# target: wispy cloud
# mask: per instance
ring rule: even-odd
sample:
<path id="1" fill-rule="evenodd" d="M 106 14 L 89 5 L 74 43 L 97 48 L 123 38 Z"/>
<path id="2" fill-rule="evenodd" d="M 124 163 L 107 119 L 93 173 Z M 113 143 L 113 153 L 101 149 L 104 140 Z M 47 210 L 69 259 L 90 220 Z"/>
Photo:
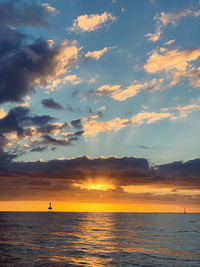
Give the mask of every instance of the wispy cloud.
<path id="1" fill-rule="evenodd" d="M 115 118 L 111 120 L 105 121 L 98 121 L 94 119 L 90 119 L 82 118 L 82 122 L 84 133 L 83 135 L 89 135 L 94 136 L 102 132 L 117 131 L 131 124 L 138 124 L 140 125 L 146 122 L 147 124 L 151 124 L 156 122 L 157 121 L 168 118 L 171 119 L 173 118 L 173 114 L 166 112 L 157 113 L 155 112 L 141 112 L 134 116 L 130 119 L 126 118 L 123 119 L 119 118 Z"/>
<path id="2" fill-rule="evenodd" d="M 159 40 L 161 36 L 164 27 L 165 27 L 169 24 L 175 25 L 178 20 L 184 17 L 191 16 L 196 17 L 200 16 L 200 10 L 198 10 L 196 11 L 190 8 L 186 8 L 188 9 L 181 9 L 180 11 L 176 12 L 166 13 L 162 12 L 154 17 L 154 21 L 156 22 L 156 29 L 155 33 L 148 33 L 145 35 L 148 39 L 150 41 L 155 42 Z"/>
<path id="3" fill-rule="evenodd" d="M 125 89 L 121 89 L 121 85 L 104 85 L 96 89 L 96 93 L 100 96 L 104 94 L 108 94 L 109 96 L 115 100 L 120 101 L 124 101 L 129 98 L 133 97 L 139 93 L 142 89 L 146 89 L 146 91 L 150 91 L 159 90 L 161 85 L 163 81 L 163 79 L 153 79 L 152 81 L 148 82 L 146 82 L 142 84 L 137 81 L 136 80 L 132 83 Z"/>
<path id="4" fill-rule="evenodd" d="M 179 112 L 179 116 L 172 118 L 175 119 L 181 118 L 183 117 L 187 117 L 188 115 L 189 114 L 197 110 L 200 110 L 200 104 L 198 103 L 194 103 L 192 104 L 182 105 L 178 105 L 171 107 L 166 108 L 162 108 L 162 112 L 163 110 L 164 112 L 172 110 L 177 111 Z"/>

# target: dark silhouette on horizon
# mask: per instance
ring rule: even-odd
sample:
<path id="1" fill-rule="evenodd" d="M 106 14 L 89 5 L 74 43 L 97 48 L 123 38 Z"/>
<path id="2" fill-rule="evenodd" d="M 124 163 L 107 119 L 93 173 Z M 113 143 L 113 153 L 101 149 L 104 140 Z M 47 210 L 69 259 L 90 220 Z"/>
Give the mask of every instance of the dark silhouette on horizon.
<path id="1" fill-rule="evenodd" d="M 48 210 L 52 211 L 50 210 L 52 210 L 51 201 L 49 204 Z"/>

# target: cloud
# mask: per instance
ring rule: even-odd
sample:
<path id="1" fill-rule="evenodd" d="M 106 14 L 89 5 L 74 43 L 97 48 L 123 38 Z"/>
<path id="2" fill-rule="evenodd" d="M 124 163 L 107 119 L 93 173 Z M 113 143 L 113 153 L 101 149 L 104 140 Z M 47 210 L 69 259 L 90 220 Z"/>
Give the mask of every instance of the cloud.
<path id="1" fill-rule="evenodd" d="M 45 151 L 47 148 L 48 147 L 36 147 L 32 149 L 31 148 L 30 152 L 40 152 L 40 153 Z"/>
<path id="2" fill-rule="evenodd" d="M 190 82 L 193 87 L 200 87 L 200 67 L 199 67 L 195 69 L 195 67 L 190 67 L 192 68 L 187 71 L 178 72 L 174 73 L 174 78 L 172 82 L 171 81 L 171 85 L 175 85 L 176 84 L 182 80 L 186 78 L 189 78 Z"/>
<path id="3" fill-rule="evenodd" d="M 159 40 L 162 33 L 162 31 L 158 28 L 154 34 L 150 33 L 145 34 L 146 37 L 148 37 L 148 40 L 154 42 L 158 41 Z"/>
<path id="4" fill-rule="evenodd" d="M 185 9 L 182 9 L 177 12 L 166 13 L 162 12 L 154 17 L 154 20 L 159 22 L 163 25 L 161 26 L 166 26 L 170 23 L 174 25 L 175 25 L 178 20 L 183 17 L 192 16 L 196 17 L 200 16 L 200 10 L 196 11 L 193 10 L 189 8 Z"/>
<path id="5" fill-rule="evenodd" d="M 68 146 L 74 144 L 74 142 L 78 141 L 83 134 L 81 123 L 81 120 L 70 121 L 72 122 L 69 126 L 66 122 L 54 122 L 56 119 L 47 115 L 38 116 L 36 115 L 32 115 L 30 110 L 31 109 L 19 106 L 12 109 L 0 120 L 0 151 L 7 150 L 10 155 L 20 156 L 26 153 L 31 152 L 37 152 L 42 151 L 49 149 L 52 145 L 56 150 L 56 146 Z M 65 130 L 73 126 L 80 131 L 73 131 L 67 132 Z"/>
<path id="6" fill-rule="evenodd" d="M 101 50 L 99 50 L 90 52 L 90 51 L 85 54 L 84 57 L 86 59 L 93 59 L 98 60 L 101 56 L 107 52 L 108 48 L 109 47 L 105 47 Z"/>
<path id="7" fill-rule="evenodd" d="M 99 14 L 95 14 L 87 15 L 87 14 L 79 16 L 73 22 L 73 26 L 68 30 L 73 31 L 89 32 L 94 31 L 105 26 L 105 23 L 109 21 L 110 21 L 114 22 L 116 19 L 116 17 L 112 15 L 112 14 L 105 11 L 105 12 L 100 15 Z"/>
<path id="8" fill-rule="evenodd" d="M 73 120 L 71 121 L 71 125 L 77 129 L 80 130 L 83 128 L 82 124 L 82 120 L 80 119 L 76 119 L 78 120 Z"/>
<path id="9" fill-rule="evenodd" d="M 23 97 L 30 94 L 36 86 L 40 86 L 41 88 L 54 90 L 58 85 L 62 83 L 63 76 L 70 70 L 68 69 L 78 61 L 77 57 L 78 49 L 73 43 L 66 42 L 54 47 L 50 47 L 47 41 L 41 39 L 35 40 L 31 43 L 26 44 L 26 37 L 15 30 L 10 28 L 0 28 L 0 36 L 2 45 L 0 51 L 0 80 L 1 86 L 0 99 L 0 103 L 9 102 L 18 102 L 23 101 Z"/>
<path id="10" fill-rule="evenodd" d="M 158 79 L 154 79 L 150 82 L 148 84 L 147 88 L 145 90 L 148 92 L 153 92 L 161 89 L 161 86 L 164 80 L 165 79 L 162 78 Z"/>
<path id="11" fill-rule="evenodd" d="M 164 43 L 166 45 L 171 45 L 172 44 L 177 40 L 173 39 L 175 40 L 170 40 Z"/>
<path id="12" fill-rule="evenodd" d="M 46 134 L 52 134 L 57 135 L 62 130 L 69 127 L 67 123 L 50 123 L 52 124 L 47 124 L 38 128 L 37 131 L 39 135 L 39 133 Z"/>
<path id="13" fill-rule="evenodd" d="M 137 83 L 137 81 L 134 81 L 133 83 L 128 86 L 125 90 L 122 90 L 120 89 L 113 92 L 112 91 L 111 97 L 115 100 L 122 101 L 126 100 L 126 99 L 134 96 L 141 91 L 142 87 L 143 89 L 145 85 L 143 84 Z"/>
<path id="14" fill-rule="evenodd" d="M 55 8 L 50 6 L 49 4 L 45 3 L 41 5 L 37 5 L 34 3 L 29 4 L 25 3 L 26 2 L 21 3 L 18 1 L 5 1 L 2 3 L 0 3 L 0 25 L 3 26 L 11 25 L 15 27 L 24 26 L 48 27 L 48 22 L 47 24 L 46 19 L 48 16 L 55 15 L 58 13 Z"/>
<path id="15" fill-rule="evenodd" d="M 56 15 L 60 12 L 58 11 L 53 7 L 51 6 L 47 3 L 43 3 L 41 6 L 45 9 L 48 14 L 52 15 Z"/>
<path id="16" fill-rule="evenodd" d="M 82 82 L 80 78 L 79 78 L 75 75 L 68 75 L 63 78 L 63 83 L 69 82 L 74 85 L 80 84 Z"/>
<path id="17" fill-rule="evenodd" d="M 174 117 L 174 119 L 177 119 L 181 117 L 181 118 L 183 117 L 187 117 L 188 115 L 189 114 L 197 110 L 200 110 L 200 105 L 199 103 L 193 104 L 183 105 L 179 105 L 172 107 L 166 108 L 162 108 L 162 111 L 166 112 L 167 111 L 171 110 L 178 111 L 180 115 L 178 116 L 180 117 Z"/>
<path id="18" fill-rule="evenodd" d="M 100 111 L 106 110 L 106 105 L 104 105 L 100 107 L 99 106 L 98 111 Z"/>
<path id="19" fill-rule="evenodd" d="M 145 158 L 125 157 L 121 158 L 117 157 L 111 157 L 105 158 L 103 157 L 91 159 L 87 156 L 70 159 L 31 162 L 14 162 L 7 153 L 0 154 L 0 165 L 5 167 L 1 168 L 0 177 L 2 183 L 0 200 L 47 200 L 51 195 L 53 199 L 60 199 L 64 200 L 69 199 L 72 201 L 78 192 L 80 200 L 86 199 L 92 202 L 96 197 L 97 191 L 105 193 L 105 201 L 117 199 L 122 203 L 126 202 L 127 193 L 132 203 L 133 198 L 139 201 L 156 201 L 160 203 L 167 202 L 177 203 L 182 203 L 183 200 L 190 204 L 197 204 L 199 200 L 200 190 L 200 159 L 195 159 L 184 162 L 175 162 L 159 165 L 154 168 L 150 167 L 148 162 Z"/>
<path id="20" fill-rule="evenodd" d="M 175 25 L 177 21 L 183 17 L 191 16 L 196 17 L 200 16 L 200 10 L 198 10 L 196 11 L 189 8 L 185 9 L 182 9 L 177 12 L 166 13 L 162 12 L 154 17 L 154 21 L 156 22 L 156 30 L 154 34 L 150 33 L 148 33 L 144 36 L 148 37 L 148 40 L 154 42 L 158 41 L 159 40 L 162 33 L 163 28 L 167 26 L 169 24 Z"/>
<path id="21" fill-rule="evenodd" d="M 62 105 L 56 102 L 51 98 L 49 99 L 45 99 L 41 100 L 41 102 L 44 106 L 48 108 L 57 110 L 61 110 L 63 109 Z"/>
<path id="22" fill-rule="evenodd" d="M 149 73 L 155 73 L 165 71 L 170 71 L 174 70 L 179 71 L 185 71 L 189 65 L 189 62 L 192 61 L 196 60 L 200 55 L 200 48 L 195 48 L 193 49 L 187 49 L 180 51 L 176 49 L 172 50 L 167 50 L 164 54 L 160 54 L 156 51 L 151 55 L 144 66 L 144 69 Z"/>
<path id="23" fill-rule="evenodd" d="M 90 119 L 82 118 L 83 131 L 84 131 L 83 135 L 88 135 L 95 136 L 100 133 L 103 132 L 114 131 L 118 131 L 123 128 L 126 127 L 131 124 L 138 124 L 140 125 L 146 122 L 148 124 L 154 123 L 157 121 L 168 118 L 173 120 L 173 116 L 171 113 L 167 112 L 160 113 L 150 112 L 141 112 L 134 116 L 130 119 L 124 118 L 126 119 L 117 118 L 111 119 L 113 120 L 103 121 L 98 121 L 94 119 Z"/>
<path id="24" fill-rule="evenodd" d="M 163 148 L 161 147 L 153 147 L 141 145 L 138 145 L 137 148 L 147 150 L 158 150 L 159 148 L 159 150 Z"/>
<path id="25" fill-rule="evenodd" d="M 96 112 L 91 109 L 93 108 L 87 107 L 86 113 L 90 115 L 90 118 L 97 118 L 98 117 L 103 118 L 103 112 L 102 114 L 101 110 L 98 109 Z"/>
<path id="26" fill-rule="evenodd" d="M 39 115 L 32 115 L 30 109 L 25 107 L 18 106 L 18 107 L 11 109 L 5 116 L 0 119 L 0 151 L 6 151 L 12 156 L 18 157 L 26 153 L 43 151 L 51 148 L 49 146 L 65 146 L 70 145 L 79 140 L 84 131 L 78 131 L 65 133 L 68 128 L 72 125 L 69 125 L 65 122 L 54 122 L 56 119 L 47 115 L 37 116 Z"/>
<path id="27" fill-rule="evenodd" d="M 0 108 L 0 119 L 4 118 L 4 117 L 9 113 L 3 110 L 5 109 L 1 108 Z"/>
<path id="28" fill-rule="evenodd" d="M 70 145 L 70 143 L 68 139 L 69 138 L 59 139 L 53 138 L 52 136 L 48 135 L 44 135 L 43 138 L 42 144 L 43 143 L 47 145 L 60 146 L 66 146 Z"/>
<path id="29" fill-rule="evenodd" d="M 92 77 L 89 81 L 89 84 L 95 84 L 96 80 L 93 78 Z"/>
<path id="30" fill-rule="evenodd" d="M 161 85 L 163 81 L 163 79 L 153 79 L 151 82 L 142 84 L 135 80 L 127 88 L 123 90 L 121 89 L 121 85 L 104 85 L 96 89 L 96 94 L 102 96 L 100 95 L 106 94 L 110 95 L 111 98 L 118 101 L 124 101 L 128 98 L 134 97 L 134 96 L 138 94 L 141 90 L 146 88 L 146 91 L 150 91 L 159 90 Z"/>
<path id="31" fill-rule="evenodd" d="M 17 107 L 12 109 L 11 109 L 6 116 L 1 119 L 0 120 L 0 133 L 6 133 L 15 132 L 19 135 L 22 135 L 24 130 L 23 129 L 23 128 L 31 125 L 35 125 L 40 126 L 53 121 L 55 120 L 54 118 L 47 115 L 39 116 L 30 116 L 30 111 L 28 108 L 22 107 Z"/>
<path id="32" fill-rule="evenodd" d="M 149 73 L 159 73 L 163 71 L 171 73 L 173 79 L 170 85 L 174 85 L 180 81 L 182 79 L 189 77 L 192 85 L 196 87 L 200 86 L 199 85 L 200 78 L 200 68 L 195 69 L 195 67 L 191 65 L 191 61 L 192 62 L 196 60 L 200 57 L 200 48 L 195 48 L 191 49 L 185 49 L 181 51 L 177 50 L 178 49 L 168 50 L 167 49 L 162 53 L 157 52 L 159 51 L 154 51 L 152 55 L 148 58 L 147 62 L 144 66 L 145 71 Z"/>

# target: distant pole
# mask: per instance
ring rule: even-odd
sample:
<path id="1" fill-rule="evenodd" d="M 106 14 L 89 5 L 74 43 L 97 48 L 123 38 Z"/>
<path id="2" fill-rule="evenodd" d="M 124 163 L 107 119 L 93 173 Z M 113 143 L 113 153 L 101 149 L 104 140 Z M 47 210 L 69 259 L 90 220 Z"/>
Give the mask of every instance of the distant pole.
<path id="1" fill-rule="evenodd" d="M 52 211 L 51 201 L 49 204 L 48 210 L 51 211 Z"/>

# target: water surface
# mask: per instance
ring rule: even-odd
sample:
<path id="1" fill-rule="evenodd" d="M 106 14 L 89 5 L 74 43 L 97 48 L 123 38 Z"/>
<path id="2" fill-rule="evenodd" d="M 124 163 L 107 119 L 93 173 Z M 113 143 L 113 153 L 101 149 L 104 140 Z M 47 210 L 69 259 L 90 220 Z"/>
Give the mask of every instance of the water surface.
<path id="1" fill-rule="evenodd" d="M 110 266 L 178 266 L 182 267 L 187 266 L 200 266 L 200 214 L 190 214 L 132 213 L 70 213 L 48 212 L 0 212 L 0 266 Z"/>

